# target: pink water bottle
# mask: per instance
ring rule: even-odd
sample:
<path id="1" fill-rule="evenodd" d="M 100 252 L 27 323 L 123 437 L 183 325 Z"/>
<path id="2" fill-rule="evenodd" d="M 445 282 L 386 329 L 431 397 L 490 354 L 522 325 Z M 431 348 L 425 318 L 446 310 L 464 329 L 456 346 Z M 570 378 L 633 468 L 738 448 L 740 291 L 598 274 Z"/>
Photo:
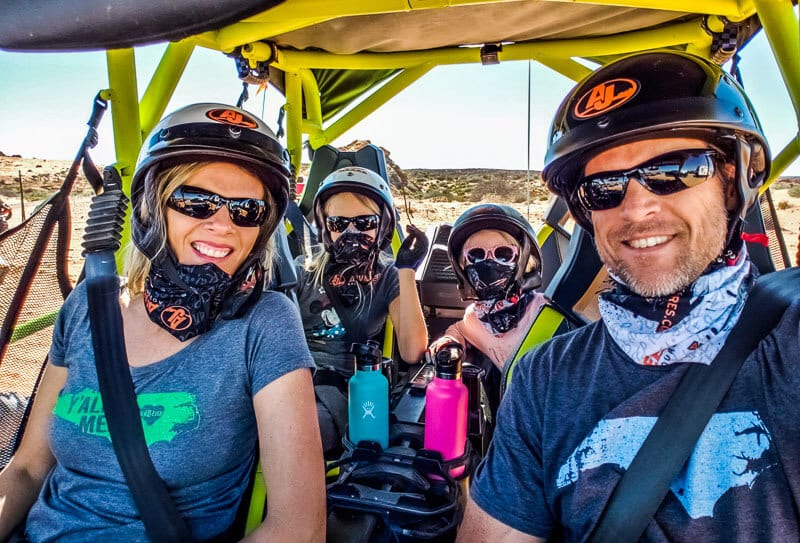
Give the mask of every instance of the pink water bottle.
<path id="1" fill-rule="evenodd" d="M 460 345 L 456 344 L 440 349 L 435 358 L 435 371 L 433 381 L 427 386 L 426 395 L 424 439 L 424 448 L 439 451 L 445 460 L 462 456 L 465 452 L 468 418 L 468 389 L 461 381 L 461 372 L 463 351 Z M 450 470 L 450 474 L 455 477 L 463 474 L 464 466 Z"/>

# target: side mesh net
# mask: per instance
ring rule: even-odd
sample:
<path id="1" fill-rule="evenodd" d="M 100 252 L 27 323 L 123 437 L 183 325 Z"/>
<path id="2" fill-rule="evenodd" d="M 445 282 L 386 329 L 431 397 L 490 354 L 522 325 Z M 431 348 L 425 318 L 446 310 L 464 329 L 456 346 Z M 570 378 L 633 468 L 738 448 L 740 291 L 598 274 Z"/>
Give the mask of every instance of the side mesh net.
<path id="1" fill-rule="evenodd" d="M 769 239 L 769 251 L 776 270 L 781 270 L 791 266 L 791 263 L 782 233 L 778 223 L 776 210 L 771 197 L 771 193 L 768 189 L 759 198 L 759 204 L 761 208 L 765 231 Z"/>
<path id="2" fill-rule="evenodd" d="M 7 464 L 16 447 L 35 390 L 41 375 L 49 348 L 56 315 L 71 287 L 67 266 L 67 259 L 70 231 L 70 214 L 67 186 L 47 200 L 23 223 L 12 229 L 0 234 L 0 315 L 3 319 L 0 331 L 0 470 Z"/>

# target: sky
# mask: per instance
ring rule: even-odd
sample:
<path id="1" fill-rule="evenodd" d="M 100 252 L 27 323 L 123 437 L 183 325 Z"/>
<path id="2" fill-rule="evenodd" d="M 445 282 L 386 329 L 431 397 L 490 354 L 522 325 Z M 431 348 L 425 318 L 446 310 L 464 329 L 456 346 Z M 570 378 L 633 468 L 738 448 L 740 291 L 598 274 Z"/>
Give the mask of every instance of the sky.
<path id="1" fill-rule="evenodd" d="M 332 143 L 340 147 L 356 139 L 367 139 L 389 151 L 393 160 L 402 168 L 496 168 L 521 170 L 542 168 L 549 124 L 559 104 L 574 83 L 539 64 L 517 61 L 488 66 L 472 65 L 437 67 Z M 85 134 L 93 96 L 108 85 L 104 52 L 49 53 L 0 53 L 0 152 L 30 158 L 73 159 Z M 798 131 L 796 118 L 762 32 L 746 47 L 740 67 L 747 91 L 755 106 L 773 151 L 782 149 Z M 197 47 L 166 111 L 199 101 L 236 103 L 242 88 L 232 60 L 219 52 Z M 282 96 L 274 89 L 256 96 L 253 85 L 245 108 L 261 116 L 275 129 Z M 138 48 L 136 54 L 140 96 L 165 47 L 163 44 Z M 114 151 L 110 114 L 106 114 L 100 128 L 100 142 L 91 155 L 100 165 L 114 162 Z M 531 95 L 531 140 L 528 148 L 528 108 L 529 66 Z M 800 175 L 800 159 L 785 170 L 784 175 Z"/>

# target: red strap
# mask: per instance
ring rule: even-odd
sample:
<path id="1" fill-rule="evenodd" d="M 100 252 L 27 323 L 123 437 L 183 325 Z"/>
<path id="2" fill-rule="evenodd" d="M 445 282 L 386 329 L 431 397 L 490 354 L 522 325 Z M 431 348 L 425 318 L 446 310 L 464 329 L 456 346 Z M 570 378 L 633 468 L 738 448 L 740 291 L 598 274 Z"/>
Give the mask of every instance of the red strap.
<path id="1" fill-rule="evenodd" d="M 756 233 L 749 233 L 743 232 L 741 235 L 741 239 L 746 242 L 757 243 L 769 248 L 769 239 L 766 234 Z"/>

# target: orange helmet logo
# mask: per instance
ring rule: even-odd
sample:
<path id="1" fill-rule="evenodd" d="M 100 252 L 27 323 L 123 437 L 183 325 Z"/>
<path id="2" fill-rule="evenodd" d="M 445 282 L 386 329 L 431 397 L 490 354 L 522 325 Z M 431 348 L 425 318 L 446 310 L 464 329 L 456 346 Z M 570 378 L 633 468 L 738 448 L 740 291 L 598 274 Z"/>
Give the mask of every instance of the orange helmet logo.
<path id="1" fill-rule="evenodd" d="M 186 308 L 179 306 L 171 306 L 164 309 L 161 313 L 161 319 L 165 326 L 174 331 L 182 331 L 189 327 L 192 323 L 192 316 Z"/>
<path id="2" fill-rule="evenodd" d="M 633 79 L 619 78 L 603 82 L 588 90 L 578 101 L 573 110 L 573 115 L 579 119 L 587 119 L 610 111 L 619 107 L 634 97 L 640 89 L 639 83 Z"/>
<path id="3" fill-rule="evenodd" d="M 258 123 L 252 118 L 243 114 L 239 111 L 225 108 L 219 108 L 206 111 L 206 116 L 211 119 L 218 122 L 243 128 L 254 129 L 258 127 Z"/>

